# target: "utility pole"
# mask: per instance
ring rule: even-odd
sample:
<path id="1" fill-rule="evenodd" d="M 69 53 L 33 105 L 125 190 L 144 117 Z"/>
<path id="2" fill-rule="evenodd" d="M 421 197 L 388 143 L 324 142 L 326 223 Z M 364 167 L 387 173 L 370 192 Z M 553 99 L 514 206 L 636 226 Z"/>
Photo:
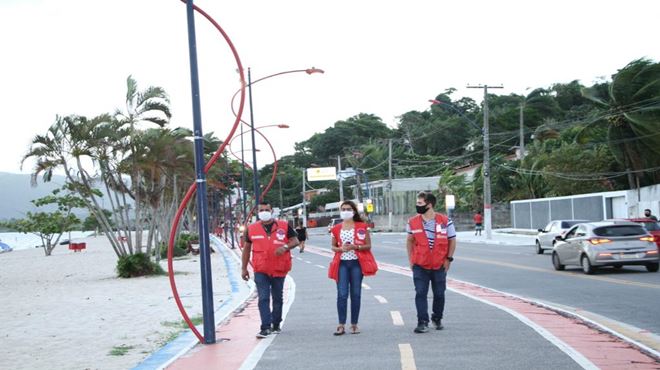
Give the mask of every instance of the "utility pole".
<path id="1" fill-rule="evenodd" d="M 483 134 L 484 156 L 482 169 L 484 181 L 483 193 L 485 229 L 486 233 L 486 239 L 492 239 L 492 226 L 491 203 L 491 179 L 489 147 L 489 124 L 488 120 L 489 116 L 488 103 L 488 88 L 503 88 L 503 86 L 494 86 L 482 85 L 472 86 L 468 85 L 467 88 L 484 88 L 484 96 L 483 109 L 484 113 L 483 124 Z"/>
<path id="2" fill-rule="evenodd" d="M 306 205 L 305 192 L 306 194 L 305 174 L 306 169 L 302 167 L 302 208 L 303 212 L 302 217 L 303 223 L 303 227 L 307 227 Z"/>
<path id="3" fill-rule="evenodd" d="M 392 139 L 388 139 L 388 148 L 389 152 L 388 159 L 388 205 L 388 231 L 392 231 L 393 204 L 392 191 Z"/>
<path id="4" fill-rule="evenodd" d="M 337 157 L 338 168 L 339 186 L 339 199 L 341 204 L 344 200 L 343 187 L 343 177 L 341 171 L 341 157 L 339 154 Z"/>
<path id="5" fill-rule="evenodd" d="M 523 159 L 525 155 L 524 133 L 524 103 L 521 103 L 520 108 L 520 148 L 519 146 L 520 154 L 520 159 Z"/>

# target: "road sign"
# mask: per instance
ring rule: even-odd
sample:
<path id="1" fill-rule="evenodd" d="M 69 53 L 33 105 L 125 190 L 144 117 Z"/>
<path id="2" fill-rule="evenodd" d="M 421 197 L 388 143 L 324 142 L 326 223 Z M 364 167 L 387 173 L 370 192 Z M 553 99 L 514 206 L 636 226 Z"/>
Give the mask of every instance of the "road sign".
<path id="1" fill-rule="evenodd" d="M 336 167 L 320 167 L 318 168 L 310 168 L 306 169 L 307 173 L 307 181 L 322 181 L 337 180 Z"/>

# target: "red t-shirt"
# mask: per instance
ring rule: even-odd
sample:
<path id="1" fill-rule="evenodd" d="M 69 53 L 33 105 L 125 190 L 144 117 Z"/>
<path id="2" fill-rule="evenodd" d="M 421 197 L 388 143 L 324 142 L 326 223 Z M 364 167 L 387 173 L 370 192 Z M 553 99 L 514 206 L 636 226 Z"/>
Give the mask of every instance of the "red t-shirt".
<path id="1" fill-rule="evenodd" d="M 475 214 L 473 218 L 474 222 L 478 224 L 482 223 L 483 219 L 483 216 L 480 214 Z"/>

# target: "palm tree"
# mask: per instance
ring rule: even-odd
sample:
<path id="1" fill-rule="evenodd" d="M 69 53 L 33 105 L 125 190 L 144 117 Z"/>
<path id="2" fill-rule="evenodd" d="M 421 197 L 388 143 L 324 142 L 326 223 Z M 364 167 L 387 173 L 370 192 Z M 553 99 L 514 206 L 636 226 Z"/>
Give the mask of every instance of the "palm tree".
<path id="1" fill-rule="evenodd" d="M 628 170 L 630 188 L 635 188 L 640 183 L 660 183 L 660 135 L 658 134 L 660 125 L 660 63 L 655 63 L 646 59 L 639 59 L 632 62 L 612 76 L 612 82 L 607 86 L 606 95 L 600 84 L 583 91 L 583 95 L 598 105 L 605 113 L 597 119 L 586 125 L 585 129 L 593 125 L 603 125 L 607 127 L 607 135 L 610 148 L 616 159 L 620 163 Z M 633 181 L 633 173 L 637 180 Z"/>

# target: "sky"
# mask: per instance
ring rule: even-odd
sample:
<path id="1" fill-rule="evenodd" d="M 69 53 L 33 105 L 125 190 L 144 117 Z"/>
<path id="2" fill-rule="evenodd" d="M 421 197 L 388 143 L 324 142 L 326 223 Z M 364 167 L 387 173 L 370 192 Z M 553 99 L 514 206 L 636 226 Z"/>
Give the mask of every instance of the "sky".
<path id="1" fill-rule="evenodd" d="M 422 111 L 429 108 L 428 101 L 449 88 L 456 88 L 455 98 L 466 96 L 480 102 L 484 91 L 465 88 L 469 84 L 504 85 L 494 94 L 524 94 L 532 89 L 577 80 L 586 85 L 608 78 L 632 60 L 643 57 L 660 61 L 657 24 L 660 2 L 651 0 L 605 1 L 423 0 L 391 1 L 355 0 L 316 1 L 288 0 L 198 1 L 194 3 L 215 18 L 235 44 L 244 67 L 250 67 L 253 80 L 278 72 L 315 67 L 324 69 L 326 74 L 287 74 L 252 85 L 254 125 L 288 124 L 290 129 L 264 128 L 278 156 L 293 154 L 295 144 L 341 121 L 363 112 L 378 115 L 389 127 L 396 127 L 398 116 L 412 110 Z M 162 86 L 170 96 L 173 116 L 171 126 L 192 128 L 192 106 L 185 4 L 175 0 L 0 0 L 0 115 L 4 132 L 0 137 L 0 172 L 31 173 L 33 162 L 20 163 L 35 135 L 44 134 L 57 115 L 79 114 L 92 117 L 124 107 L 127 75 L 132 75 L 141 87 Z M 203 133 L 213 132 L 223 140 L 234 121 L 230 106 L 231 96 L 241 87 L 232 54 L 218 32 L 200 15 L 196 21 Z M 273 161 L 263 142 L 257 139 L 258 167 Z M 234 141 L 234 151 L 240 154 L 240 140 Z M 243 119 L 249 120 L 247 109 Z"/>

